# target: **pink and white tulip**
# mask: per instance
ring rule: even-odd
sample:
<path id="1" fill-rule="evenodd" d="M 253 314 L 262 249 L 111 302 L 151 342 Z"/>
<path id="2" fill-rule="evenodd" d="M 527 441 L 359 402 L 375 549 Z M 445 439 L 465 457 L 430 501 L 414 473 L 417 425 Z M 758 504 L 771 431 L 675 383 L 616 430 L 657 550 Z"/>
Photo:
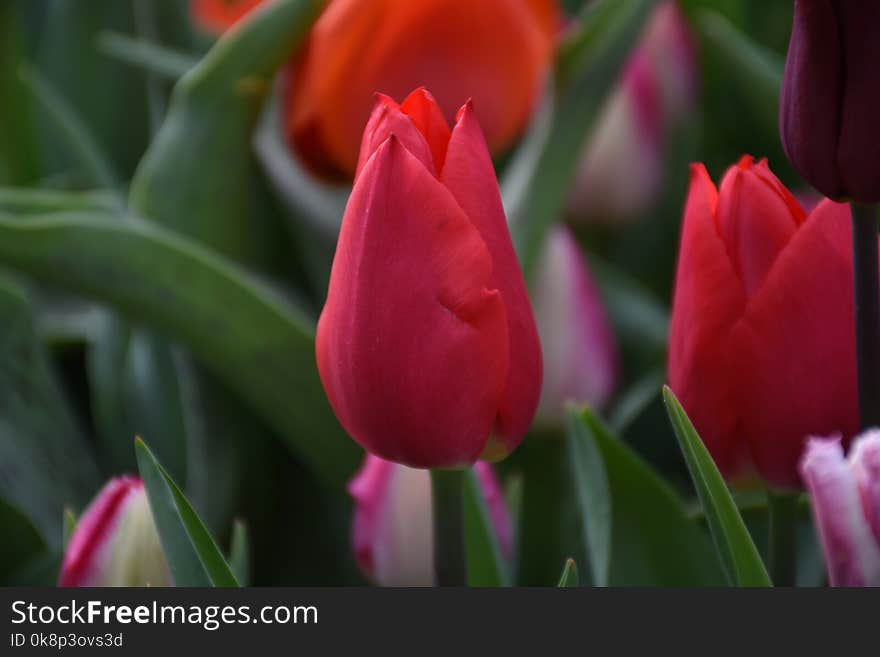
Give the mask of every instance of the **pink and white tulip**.
<path id="1" fill-rule="evenodd" d="M 615 389 L 618 376 L 618 348 L 600 294 L 577 242 L 566 228 L 557 225 L 548 236 L 533 286 L 533 308 L 541 343 L 545 371 L 540 401 L 536 417 L 536 425 L 557 426 L 562 424 L 565 402 L 581 402 L 600 408 L 608 402 Z"/>
<path id="2" fill-rule="evenodd" d="M 66 548 L 59 579 L 59 586 L 91 587 L 96 586 L 169 586 L 173 585 L 143 485 L 138 477 L 122 476 L 109 481 L 81 516 Z"/>
<path id="3" fill-rule="evenodd" d="M 656 8 L 636 48 L 630 56 L 618 85 L 603 109 L 593 136 L 586 147 L 568 199 L 569 216 L 575 221 L 621 221 L 644 215 L 656 200 L 662 187 L 667 134 L 688 115 L 695 104 L 697 80 L 695 43 L 679 7 L 673 0 L 667 0 Z"/>
<path id="4" fill-rule="evenodd" d="M 839 438 L 810 438 L 800 466 L 802 478 L 811 497 L 814 517 L 822 545 L 831 586 L 880 586 L 880 430 L 873 429 L 863 433 L 853 441 L 848 458 L 844 457 L 843 447 Z"/>
<path id="5" fill-rule="evenodd" d="M 379 586 L 431 586 L 433 582 L 433 535 L 430 475 L 428 470 L 415 469 L 388 461 L 373 455 L 367 455 L 361 469 L 349 483 L 348 490 L 355 502 L 352 532 L 352 538 L 356 561 L 366 577 Z M 474 466 L 502 554 L 508 560 L 512 553 L 512 527 L 499 482 L 490 465 L 480 461 Z"/>

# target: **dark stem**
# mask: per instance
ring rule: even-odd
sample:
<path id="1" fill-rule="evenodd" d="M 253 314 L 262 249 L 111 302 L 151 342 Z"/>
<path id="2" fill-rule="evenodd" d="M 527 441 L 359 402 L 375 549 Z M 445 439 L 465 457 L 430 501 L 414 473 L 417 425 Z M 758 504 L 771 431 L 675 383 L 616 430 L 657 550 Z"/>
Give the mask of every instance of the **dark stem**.
<path id="1" fill-rule="evenodd" d="M 854 287 L 856 342 L 860 419 L 861 427 L 866 428 L 880 425 L 880 286 L 878 272 L 877 206 L 852 204 Z"/>
<path id="2" fill-rule="evenodd" d="M 435 582 L 436 586 L 466 586 L 465 546 L 463 524 L 463 470 L 438 470 L 431 470 L 432 503 L 433 513 Z"/>
<path id="3" fill-rule="evenodd" d="M 795 585 L 797 566 L 797 512 L 798 496 L 794 494 L 778 494 L 768 490 L 769 532 L 769 545 L 768 552 L 769 568 L 771 579 L 775 586 L 790 587 Z"/>

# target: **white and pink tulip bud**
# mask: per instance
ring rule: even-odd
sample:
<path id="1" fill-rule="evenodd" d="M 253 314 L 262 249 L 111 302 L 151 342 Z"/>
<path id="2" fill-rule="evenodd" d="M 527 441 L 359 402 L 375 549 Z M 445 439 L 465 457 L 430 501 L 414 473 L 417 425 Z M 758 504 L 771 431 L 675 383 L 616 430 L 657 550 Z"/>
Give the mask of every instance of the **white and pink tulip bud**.
<path id="1" fill-rule="evenodd" d="M 619 359 L 617 345 L 598 289 L 594 282 L 580 247 L 566 227 L 556 226 L 548 236 L 533 285 L 533 309 L 542 347 L 544 374 L 541 396 L 535 422 L 540 426 L 550 427 L 562 425 L 566 402 L 585 403 L 597 408 L 603 407 L 613 394 L 618 378 Z"/>
<path id="2" fill-rule="evenodd" d="M 143 484 L 138 477 L 124 476 L 109 480 L 80 518 L 66 548 L 59 579 L 59 586 L 91 587 L 98 586 L 172 586 L 173 582 L 160 542 Z"/>
<path id="3" fill-rule="evenodd" d="M 428 470 L 414 469 L 368 454 L 360 470 L 349 483 L 348 490 L 355 502 L 352 532 L 353 546 L 356 560 L 364 575 L 375 584 L 382 586 L 431 586 L 434 580 L 433 565 L 433 530 L 430 474 Z M 503 557 L 510 559 L 512 554 L 512 531 L 510 519 L 499 482 L 491 466 L 483 462 L 479 462 L 474 466 Z"/>
<path id="4" fill-rule="evenodd" d="M 800 465 L 801 475 L 812 502 L 813 512 L 824 554 L 831 586 L 880 586 L 880 430 L 873 429 L 863 433 L 853 441 L 848 458 L 844 456 L 840 438 L 810 438 Z"/>
<path id="5" fill-rule="evenodd" d="M 662 186 L 667 135 L 686 118 L 696 103 L 697 74 L 695 42 L 676 2 L 668 0 L 655 9 L 637 46 L 631 54 L 617 87 L 602 110 L 592 137 L 587 144 L 568 199 L 568 213 L 573 220 L 588 222 L 619 222 L 645 215 L 657 200 Z"/>

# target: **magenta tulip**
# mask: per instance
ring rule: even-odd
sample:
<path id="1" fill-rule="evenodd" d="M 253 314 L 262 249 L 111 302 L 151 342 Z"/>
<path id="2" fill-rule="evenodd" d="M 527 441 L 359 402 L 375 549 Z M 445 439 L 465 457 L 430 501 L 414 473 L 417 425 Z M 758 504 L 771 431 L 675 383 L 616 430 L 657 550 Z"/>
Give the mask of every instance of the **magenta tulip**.
<path id="1" fill-rule="evenodd" d="M 839 437 L 810 439 L 800 466 L 801 473 L 811 498 L 814 516 L 824 553 L 831 586 L 880 586 L 880 431 L 874 429 L 864 433 L 853 441 L 848 459 L 844 457 L 843 449 Z"/>
<path id="2" fill-rule="evenodd" d="M 380 586 L 431 586 L 434 580 L 433 563 L 433 538 L 431 488 L 429 471 L 409 468 L 368 454 L 361 469 L 350 483 L 348 489 L 355 502 L 352 537 L 356 561 L 367 578 Z M 502 555 L 510 560 L 512 549 L 511 524 L 500 485 L 492 469 L 488 464 L 480 462 L 474 466 Z"/>
<path id="3" fill-rule="evenodd" d="M 81 516 L 66 548 L 59 579 L 59 586 L 170 586 L 172 581 L 142 482 L 136 477 L 124 476 L 111 479 Z"/>

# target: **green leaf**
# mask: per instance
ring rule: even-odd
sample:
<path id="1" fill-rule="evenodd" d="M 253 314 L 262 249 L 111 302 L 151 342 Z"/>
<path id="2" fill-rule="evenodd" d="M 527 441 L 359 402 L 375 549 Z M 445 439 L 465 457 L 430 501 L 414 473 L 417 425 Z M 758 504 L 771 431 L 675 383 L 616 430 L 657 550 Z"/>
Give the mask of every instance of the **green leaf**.
<path id="1" fill-rule="evenodd" d="M 684 503 L 662 478 L 624 444 L 612 436 L 592 412 L 587 410 L 570 416 L 570 441 L 594 444 L 582 447 L 582 458 L 601 459 L 601 464 L 587 464 L 584 473 L 594 473 L 604 469 L 610 506 L 611 549 L 607 583 L 612 586 L 701 586 L 718 585 L 723 582 L 723 574 L 713 552 L 710 540 L 703 528 L 687 515 Z M 584 519 L 584 529 L 587 534 L 595 528 L 606 533 L 609 519 L 604 500 L 588 500 L 588 505 L 580 495 L 578 499 Z"/>
<path id="2" fill-rule="evenodd" d="M 0 584 L 6 585 L 10 576 L 23 568 L 33 559 L 47 554 L 47 547 L 40 533 L 23 512 L 0 496 L 0 529 L 3 535 L 3 539 L 0 543 Z"/>
<path id="3" fill-rule="evenodd" d="M 469 586 L 492 587 L 509 585 L 509 576 L 508 567 L 502 555 L 496 534 L 482 490 L 477 473 L 472 469 L 465 474 L 463 485 L 464 525 L 467 561 L 467 581 Z"/>
<path id="4" fill-rule="evenodd" d="M 574 559 L 568 559 L 566 562 L 558 583 L 558 587 L 561 588 L 578 587 L 579 585 L 578 569 Z"/>
<path id="5" fill-rule="evenodd" d="M 147 331 L 130 327 L 115 316 L 107 315 L 90 336 L 86 363 L 92 411 L 101 461 L 106 471 L 121 472 L 132 469 L 135 464 L 129 441 L 131 436 L 138 434 L 147 439 L 172 475 L 182 481 L 186 481 L 187 425 L 175 360 L 168 344 L 162 339 Z"/>
<path id="6" fill-rule="evenodd" d="M 65 507 L 63 513 L 62 540 L 62 547 L 66 549 L 67 546 L 72 535 L 76 528 L 77 520 L 76 516 L 70 507 Z"/>
<path id="7" fill-rule="evenodd" d="M 784 63 L 783 58 L 774 52 L 761 46 L 739 30 L 719 12 L 704 9 L 696 12 L 696 25 L 706 44 L 721 55 L 719 59 L 725 66 L 727 77 L 740 92 L 739 96 L 768 135 L 776 135 L 778 130 L 779 99 Z"/>
<path id="8" fill-rule="evenodd" d="M 42 159 L 41 146 L 29 96 L 26 92 L 18 76 L 18 70 L 25 56 L 24 46 L 23 23 L 14 3 L 3 1 L 0 5 L 0 125 L 5 126 L 0 144 L 0 185 L 19 185 L 33 182 L 42 176 Z"/>
<path id="9" fill-rule="evenodd" d="M 46 352 L 37 338 L 31 308 L 23 292 L 0 279 L 0 496 L 21 511 L 40 531 L 47 544 L 54 548 L 60 547 L 61 538 L 62 510 L 67 504 L 79 507 L 87 502 L 98 487 L 100 480 L 91 449 L 80 429 L 55 378 Z"/>
<path id="10" fill-rule="evenodd" d="M 252 151 L 253 132 L 278 68 L 289 58 L 307 32 L 323 3 L 316 0 L 286 0 L 267 4 L 239 27 L 226 33 L 194 68 L 181 78 L 175 87 L 165 120 L 137 170 L 131 186 L 130 207 L 142 217 L 164 224 L 209 246 L 234 259 L 263 267 L 277 252 L 282 230 L 274 220 L 270 199 Z"/>
<path id="11" fill-rule="evenodd" d="M 19 220 L 0 216 L 0 261 L 35 277 L 82 295 L 100 299 L 186 345 L 195 356 L 280 434 L 309 467 L 327 479 L 341 486 L 358 465 L 360 450 L 338 425 L 322 388 L 315 363 L 313 324 L 239 267 L 185 239 L 149 223 L 134 220 L 123 223 L 112 217 L 95 217 L 72 213 Z"/>
<path id="12" fill-rule="evenodd" d="M 770 586 L 771 582 L 759 553 L 747 529 L 727 486 L 692 424 L 669 386 L 663 388 L 664 399 L 670 419 L 704 510 L 721 563 L 730 584 L 740 586 Z"/>
<path id="13" fill-rule="evenodd" d="M 512 212 L 511 228 L 527 281 L 536 265 L 547 229 L 561 217 L 571 182 L 581 157 L 584 144 L 607 97 L 617 81 L 620 72 L 656 0 L 601 0 L 592 5 L 578 33 L 561 52 L 557 73 L 557 85 L 560 93 L 551 129 L 520 207 Z"/>
<path id="14" fill-rule="evenodd" d="M 116 189 L 119 185 L 119 180 L 112 164 L 104 155 L 84 122 L 73 106 L 67 101 L 48 79 L 33 67 L 23 65 L 19 72 L 22 83 L 42 106 L 55 125 L 60 137 L 65 141 L 73 157 L 81 164 L 91 185 L 108 189 Z"/>
<path id="15" fill-rule="evenodd" d="M 176 81 L 185 74 L 197 64 L 197 59 L 187 53 L 178 51 L 142 38 L 135 38 L 126 34 L 110 31 L 105 31 L 100 34 L 97 41 L 98 48 L 103 52 L 127 64 L 135 66 L 149 72 L 163 77 L 169 80 Z"/>
<path id="16" fill-rule="evenodd" d="M 174 582 L 178 586 L 216 586 L 233 587 L 238 586 L 236 579 L 215 542 L 177 485 L 158 462 L 144 442 L 138 437 L 135 442 L 139 471 L 148 494 L 151 509 Z"/>
<path id="17" fill-rule="evenodd" d="M 0 187 L 0 212 L 14 214 L 40 214 L 53 212 L 78 211 L 112 212 L 118 210 L 118 199 L 110 192 L 104 190 L 96 191 L 66 191 L 32 188 L 8 188 Z"/>
<path id="18" fill-rule="evenodd" d="M 236 519 L 233 524 L 232 536 L 231 540 L 230 549 L 229 565 L 237 580 L 242 586 L 248 586 L 250 582 L 251 563 L 250 565 L 251 556 L 250 539 L 247 525 L 241 519 Z"/>
<path id="19" fill-rule="evenodd" d="M 567 442 L 572 470 L 577 502 L 580 510 L 585 543 L 589 558 L 593 584 L 597 586 L 607 586 L 610 570 L 612 543 L 612 501 L 604 463 L 597 444 L 588 434 L 588 429 L 582 419 L 580 411 L 571 408 L 567 414 Z"/>

